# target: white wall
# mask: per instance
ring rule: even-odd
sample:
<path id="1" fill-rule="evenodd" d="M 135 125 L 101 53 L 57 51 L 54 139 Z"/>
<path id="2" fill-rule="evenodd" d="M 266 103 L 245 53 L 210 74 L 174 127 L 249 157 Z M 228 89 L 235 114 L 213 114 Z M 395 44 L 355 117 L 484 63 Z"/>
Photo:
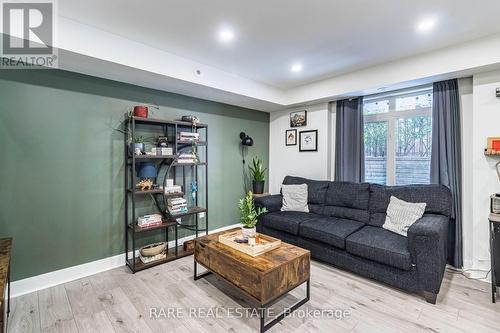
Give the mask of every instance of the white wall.
<path id="1" fill-rule="evenodd" d="M 332 123 L 331 115 L 328 108 L 328 104 L 322 102 L 322 104 L 276 112 L 270 114 L 270 143 L 269 186 L 270 193 L 279 193 L 280 187 L 284 177 L 288 175 L 299 176 L 314 179 L 330 179 L 332 155 L 331 139 L 334 131 L 330 128 Z M 318 130 L 318 152 L 299 152 L 298 136 L 296 146 L 285 146 L 285 131 L 290 128 L 290 112 L 307 109 L 307 126 L 303 127 L 297 127 L 297 136 L 300 131 L 307 130 Z"/>
<path id="2" fill-rule="evenodd" d="M 472 196 L 468 201 L 464 201 L 464 205 L 472 205 L 473 214 L 472 219 L 472 225 L 468 231 L 472 231 L 472 267 L 479 269 L 489 269 L 490 264 L 488 219 L 489 207 L 489 196 L 496 192 L 500 192 L 500 182 L 496 174 L 495 165 L 500 159 L 484 156 L 484 150 L 488 136 L 500 136 L 500 98 L 495 97 L 495 89 L 500 86 L 500 71 L 476 74 L 473 78 L 473 101 L 472 124 L 472 135 L 465 142 L 471 145 L 471 154 L 463 158 L 472 160 L 472 169 L 467 176 L 472 184 Z M 465 237 L 470 240 L 470 234 Z"/>

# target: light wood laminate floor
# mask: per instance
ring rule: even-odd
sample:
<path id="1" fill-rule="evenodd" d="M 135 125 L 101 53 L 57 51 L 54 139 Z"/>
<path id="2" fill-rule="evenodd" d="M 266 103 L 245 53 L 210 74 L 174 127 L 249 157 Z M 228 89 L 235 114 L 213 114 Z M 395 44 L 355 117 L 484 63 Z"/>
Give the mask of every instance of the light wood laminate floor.
<path id="1" fill-rule="evenodd" d="M 193 282 L 193 257 L 191 256 L 132 275 L 125 266 L 13 299 L 8 332 L 226 332 L 258 332 L 259 318 L 237 318 L 232 309 L 247 305 L 234 289 L 213 276 Z M 318 262 L 313 261 L 311 269 L 311 300 L 303 306 L 301 310 L 348 310 L 349 318 L 303 318 L 295 317 L 285 318 L 268 332 L 491 332 L 500 332 L 500 303 L 491 304 L 490 284 L 465 278 L 461 275 L 447 272 L 436 305 L 428 304 L 421 298 L 363 278 Z M 276 304 L 276 312 L 303 296 L 306 289 L 304 285 Z M 187 318 L 168 318 L 161 316 L 156 319 L 150 317 L 150 310 L 154 306 L 160 315 L 170 307 L 180 308 L 179 313 Z M 195 312 L 207 318 L 195 318 L 187 316 L 189 307 L 211 310 L 212 314 L 205 312 Z"/>

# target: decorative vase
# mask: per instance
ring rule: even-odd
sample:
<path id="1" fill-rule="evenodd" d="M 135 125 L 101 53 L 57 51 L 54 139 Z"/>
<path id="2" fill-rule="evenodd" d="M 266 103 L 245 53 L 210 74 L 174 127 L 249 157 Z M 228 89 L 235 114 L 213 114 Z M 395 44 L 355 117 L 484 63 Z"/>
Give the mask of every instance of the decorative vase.
<path id="1" fill-rule="evenodd" d="M 247 238 L 255 237 L 256 235 L 256 227 L 250 228 L 242 227 L 242 235 L 244 239 L 249 239 Z"/>
<path id="2" fill-rule="evenodd" d="M 133 115 L 137 117 L 148 118 L 148 107 L 144 106 L 135 106 L 133 110 Z"/>
<path id="3" fill-rule="evenodd" d="M 264 187 L 265 181 L 254 181 L 256 180 L 252 181 L 253 189 L 253 193 L 256 194 L 262 194 L 264 190 Z"/>

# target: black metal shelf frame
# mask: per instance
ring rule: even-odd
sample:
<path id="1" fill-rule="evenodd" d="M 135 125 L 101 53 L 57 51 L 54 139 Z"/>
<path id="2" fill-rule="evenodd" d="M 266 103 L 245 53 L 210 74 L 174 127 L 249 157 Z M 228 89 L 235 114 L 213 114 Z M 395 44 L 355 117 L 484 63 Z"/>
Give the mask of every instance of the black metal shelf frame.
<path id="1" fill-rule="evenodd" d="M 184 257 L 192 253 L 183 249 L 179 243 L 178 228 L 194 231 L 197 238 L 200 232 L 208 233 L 208 124 L 193 125 L 187 122 L 135 117 L 130 117 L 125 121 L 131 128 L 124 130 L 124 144 L 125 164 L 126 168 L 124 181 L 125 185 L 125 242 L 126 264 L 133 273 L 167 262 Z M 164 201 L 164 210 L 166 210 L 166 201 L 167 197 L 182 196 L 188 192 L 186 186 L 187 182 L 186 171 L 189 167 L 191 171 L 191 176 L 198 185 L 198 190 L 195 200 L 195 207 L 191 207 L 188 212 L 174 215 L 168 215 L 163 224 L 159 226 L 148 228 L 139 228 L 136 223 L 137 219 L 136 206 L 137 195 L 149 194 L 153 196 L 162 196 Z M 172 178 L 177 179 L 177 170 L 182 173 L 183 194 L 164 194 L 164 190 L 155 189 L 147 191 L 141 191 L 134 188 L 137 183 L 136 168 L 137 161 L 155 161 L 167 166 L 171 164 L 173 172 Z M 136 125 L 161 126 L 164 136 L 168 136 L 170 130 L 174 132 L 174 155 L 165 156 L 129 155 L 129 139 L 136 136 Z M 145 232 L 163 232 L 167 246 L 167 257 L 152 263 L 143 264 L 135 254 L 137 249 L 136 242 L 137 235 Z M 204 148 L 204 162 L 189 164 L 175 162 L 175 158 L 179 151 L 193 145 L 184 141 L 179 141 L 177 135 L 180 129 L 185 130 L 190 129 L 197 132 L 204 131 L 204 140 L 196 143 L 197 149 Z M 199 207 L 199 172 L 198 167 L 204 167 L 204 207 Z M 170 253 L 169 244 L 169 229 L 173 229 L 175 242 L 174 253 Z M 186 224 L 178 223 L 176 219 L 194 215 L 194 224 Z M 200 228 L 199 217 L 200 212 L 205 212 L 205 222 L 204 227 Z M 170 176 L 165 173 L 165 177 Z"/>

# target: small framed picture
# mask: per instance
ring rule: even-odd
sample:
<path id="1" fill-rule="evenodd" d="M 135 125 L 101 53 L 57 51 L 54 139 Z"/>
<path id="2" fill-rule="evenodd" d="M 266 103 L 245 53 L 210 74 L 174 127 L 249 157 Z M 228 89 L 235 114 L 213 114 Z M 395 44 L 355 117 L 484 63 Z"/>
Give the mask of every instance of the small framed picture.
<path id="1" fill-rule="evenodd" d="M 286 146 L 290 146 L 298 144 L 297 143 L 297 130 L 293 129 L 289 130 L 286 130 L 285 141 Z"/>
<path id="2" fill-rule="evenodd" d="M 299 151 L 302 152 L 313 151 L 317 151 L 318 139 L 318 130 L 309 130 L 307 131 L 300 131 L 299 134 Z"/>
<path id="3" fill-rule="evenodd" d="M 303 110 L 305 111 L 298 111 L 290 113 L 290 127 L 302 127 L 307 125 L 307 111 Z"/>

